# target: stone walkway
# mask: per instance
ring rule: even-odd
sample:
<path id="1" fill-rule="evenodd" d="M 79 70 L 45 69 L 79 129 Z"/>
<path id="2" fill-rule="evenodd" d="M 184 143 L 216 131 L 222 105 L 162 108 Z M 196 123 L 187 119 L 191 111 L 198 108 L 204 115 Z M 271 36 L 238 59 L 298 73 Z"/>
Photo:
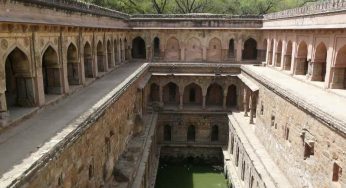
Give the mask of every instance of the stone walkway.
<path id="1" fill-rule="evenodd" d="M 271 187 L 290 188 L 292 187 L 289 181 L 284 174 L 279 168 L 271 157 L 267 151 L 264 146 L 257 137 L 254 131 L 254 125 L 249 124 L 249 117 L 244 117 L 244 112 L 234 112 L 228 116 L 235 130 L 237 135 L 240 139 L 242 144 L 245 148 L 246 152 L 250 157 L 256 169 L 262 176 L 263 180 L 267 183 L 267 187 Z"/>
<path id="2" fill-rule="evenodd" d="M 54 105 L 48 106 L 30 118 L 22 122 L 18 125 L 8 130 L 0 135 L 0 172 L 1 176 L 6 172 L 10 170 L 12 166 L 21 163 L 21 161 L 30 155 L 30 153 L 35 152 L 41 145 L 47 141 L 57 133 L 62 130 L 65 126 L 91 107 L 130 75 L 143 64 L 141 63 L 134 63 L 122 65 L 119 68 L 99 79 L 90 85 L 63 99 Z"/>
<path id="3" fill-rule="evenodd" d="M 256 66 L 242 66 L 242 69 L 247 73 L 255 77 L 262 82 L 267 84 L 275 90 L 286 96 L 291 100 L 295 102 L 302 108 L 309 110 L 309 112 L 314 113 L 318 117 L 332 123 L 331 124 L 343 132 L 346 132 L 346 98 L 340 96 L 327 90 L 322 89 L 310 84 L 297 80 L 292 77 L 274 69 Z"/>

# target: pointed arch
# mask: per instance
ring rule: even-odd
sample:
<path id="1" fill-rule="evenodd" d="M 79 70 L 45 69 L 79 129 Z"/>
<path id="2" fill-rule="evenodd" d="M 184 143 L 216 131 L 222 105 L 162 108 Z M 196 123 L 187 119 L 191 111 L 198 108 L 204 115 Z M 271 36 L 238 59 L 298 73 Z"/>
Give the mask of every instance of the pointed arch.
<path id="1" fill-rule="evenodd" d="M 237 105 L 237 88 L 236 86 L 232 84 L 232 86 L 231 84 L 228 88 L 226 101 L 227 107 L 236 107 Z"/>
<path id="2" fill-rule="evenodd" d="M 146 45 L 144 39 L 138 36 L 139 37 L 134 38 L 132 42 L 132 58 L 135 59 L 146 59 Z"/>
<path id="3" fill-rule="evenodd" d="M 272 65 L 273 59 L 273 57 L 274 53 L 273 55 L 274 45 L 274 39 L 272 39 L 269 47 L 268 60 L 268 64 L 271 65 Z"/>
<path id="4" fill-rule="evenodd" d="M 97 46 L 97 62 L 98 72 L 106 72 L 105 60 L 104 57 L 105 56 L 104 49 L 103 45 L 101 41 L 98 41 Z"/>
<path id="5" fill-rule="evenodd" d="M 257 58 L 257 41 L 255 39 L 251 38 L 247 39 L 244 43 L 244 46 L 242 55 L 242 59 L 247 60 L 256 60 Z"/>
<path id="6" fill-rule="evenodd" d="M 167 41 L 165 51 L 165 60 L 168 61 L 179 61 L 180 59 L 180 48 L 179 41 L 174 37 L 170 37 Z"/>
<path id="7" fill-rule="evenodd" d="M 107 40 L 107 60 L 108 68 L 112 68 L 113 67 L 112 56 L 112 50 L 113 52 L 112 47 L 112 45 L 110 40 Z"/>
<path id="8" fill-rule="evenodd" d="M 170 82 L 164 86 L 163 89 L 163 100 L 164 104 L 174 105 L 178 105 L 179 103 L 179 88 L 176 83 Z"/>
<path id="9" fill-rule="evenodd" d="M 207 52 L 207 60 L 213 62 L 220 62 L 222 59 L 222 51 L 221 40 L 215 37 L 209 41 L 209 44 Z"/>
<path id="10" fill-rule="evenodd" d="M 228 58 L 234 58 L 236 53 L 235 48 L 235 43 L 233 38 L 229 40 L 228 49 Z"/>
<path id="11" fill-rule="evenodd" d="M 76 46 L 72 43 L 71 42 L 67 49 L 67 71 L 68 81 L 69 85 L 79 85 L 80 83 L 80 65 L 78 59 L 78 55 Z"/>
<path id="12" fill-rule="evenodd" d="M 185 57 L 186 61 L 202 61 L 203 57 L 203 49 L 201 45 L 201 43 L 199 39 L 195 37 L 191 37 L 187 42 L 186 48 L 185 51 Z"/>
<path id="13" fill-rule="evenodd" d="M 337 51 L 335 64 L 331 72 L 332 76 L 331 88 L 334 89 L 346 89 L 346 45 L 344 45 Z"/>
<path id="14" fill-rule="evenodd" d="M 191 83 L 184 88 L 183 101 L 185 105 L 194 105 L 201 106 L 203 101 L 202 90 L 202 88 L 198 85 L 194 83 Z"/>
<path id="15" fill-rule="evenodd" d="M 283 69 L 288 71 L 291 70 L 292 53 L 292 41 L 289 40 L 287 43 L 286 54 L 285 52 L 284 58 L 284 62 Z"/>
<path id="16" fill-rule="evenodd" d="M 188 126 L 187 135 L 187 141 L 190 142 L 194 142 L 196 138 L 196 130 L 194 125 L 190 125 Z"/>
<path id="17" fill-rule="evenodd" d="M 326 71 L 327 52 L 327 48 L 325 44 L 322 42 L 318 44 L 315 50 L 314 59 L 313 63 L 312 64 L 312 71 L 311 80 L 314 81 L 325 81 Z"/>
<path id="18" fill-rule="evenodd" d="M 92 50 L 91 46 L 89 42 L 86 42 L 84 46 L 84 73 L 86 78 L 93 78 L 94 76 L 93 72 L 92 57 Z"/>
<path id="19" fill-rule="evenodd" d="M 168 142 L 172 140 L 172 129 L 171 125 L 167 124 L 164 126 L 164 141 Z"/>
<path id="20" fill-rule="evenodd" d="M 213 125 L 211 128 L 211 142 L 214 142 L 219 141 L 219 129 L 218 125 Z"/>
<path id="21" fill-rule="evenodd" d="M 207 90 L 206 103 L 207 105 L 214 106 L 222 106 L 223 102 L 223 91 L 222 87 L 218 84 L 216 83 L 214 83 L 210 85 Z"/>
<path id="22" fill-rule="evenodd" d="M 58 61 L 58 55 L 56 51 L 50 46 L 49 45 L 43 54 L 42 59 L 42 71 L 44 87 L 44 93 L 47 94 L 62 94 L 63 90 L 62 89 L 62 80 L 61 67 Z"/>
<path id="23" fill-rule="evenodd" d="M 159 37 L 155 37 L 153 41 L 154 52 L 153 56 L 156 57 L 160 57 L 160 41 Z"/>
<path id="24" fill-rule="evenodd" d="M 154 102 L 159 102 L 160 100 L 159 92 L 160 86 L 155 83 L 152 83 L 150 86 L 150 90 L 149 101 Z"/>
<path id="25" fill-rule="evenodd" d="M 295 69 L 295 75 L 307 75 L 308 71 L 308 66 L 307 55 L 308 51 L 307 44 L 303 41 L 302 40 L 299 44 L 297 53 Z"/>
<path id="26" fill-rule="evenodd" d="M 276 50 L 275 66 L 278 67 L 282 66 L 281 65 L 281 61 L 282 49 L 282 41 L 280 40 L 279 39 L 278 44 Z"/>
<path id="27" fill-rule="evenodd" d="M 12 106 L 29 107 L 35 106 L 36 104 L 34 93 L 34 84 L 30 72 L 30 62 L 27 55 L 21 50 L 16 46 L 7 56 L 5 60 L 5 78 L 6 88 L 5 93 L 7 108 L 11 108 Z"/>

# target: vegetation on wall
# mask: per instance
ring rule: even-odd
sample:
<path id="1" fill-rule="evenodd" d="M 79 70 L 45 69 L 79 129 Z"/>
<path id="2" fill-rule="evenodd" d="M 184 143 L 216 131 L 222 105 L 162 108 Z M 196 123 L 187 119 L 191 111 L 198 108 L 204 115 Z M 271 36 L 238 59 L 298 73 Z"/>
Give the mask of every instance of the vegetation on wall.
<path id="1" fill-rule="evenodd" d="M 303 6 L 309 3 L 319 1 L 325 1 L 323 0 L 82 0 L 87 2 L 114 9 L 124 12 L 132 14 L 175 14 L 198 13 L 213 13 L 222 14 L 245 15 L 260 15 L 296 7 Z"/>

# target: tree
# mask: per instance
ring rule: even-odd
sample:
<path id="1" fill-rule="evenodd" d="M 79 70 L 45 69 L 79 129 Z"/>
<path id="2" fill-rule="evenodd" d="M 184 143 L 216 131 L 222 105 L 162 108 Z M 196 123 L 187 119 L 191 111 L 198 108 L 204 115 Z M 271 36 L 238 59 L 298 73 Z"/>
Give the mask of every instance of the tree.
<path id="1" fill-rule="evenodd" d="M 131 14 L 164 14 L 168 13 L 172 14 L 201 13 L 214 13 L 221 14 L 244 15 L 261 15 L 269 13 L 283 10 L 296 7 L 303 6 L 311 2 L 322 1 L 326 0 L 84 0 L 84 1 L 93 3 L 95 4 Z"/>
<path id="2" fill-rule="evenodd" d="M 176 12 L 179 13 L 185 14 L 190 13 L 195 13 L 206 12 L 212 7 L 211 2 L 210 0 L 175 0 L 176 6 Z"/>
<path id="3" fill-rule="evenodd" d="M 157 14 L 162 14 L 166 11 L 165 10 L 167 4 L 167 0 L 152 0 L 152 4 L 154 9 L 156 10 Z"/>

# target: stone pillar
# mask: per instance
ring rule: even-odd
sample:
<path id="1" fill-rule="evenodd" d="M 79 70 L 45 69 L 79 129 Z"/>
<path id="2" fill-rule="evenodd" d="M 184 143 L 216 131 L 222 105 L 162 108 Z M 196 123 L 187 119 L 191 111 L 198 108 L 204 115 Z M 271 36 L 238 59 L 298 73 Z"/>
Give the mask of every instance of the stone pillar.
<path id="1" fill-rule="evenodd" d="M 255 113 L 256 105 L 257 96 L 256 92 L 251 92 L 250 107 L 250 119 L 249 123 L 252 124 L 254 123 L 253 119 L 254 119 L 256 112 Z"/>
<path id="2" fill-rule="evenodd" d="M 202 61 L 205 61 L 203 62 L 207 61 L 207 48 L 203 46 L 203 47 L 202 51 L 203 49 L 202 54 Z"/>
<path id="3" fill-rule="evenodd" d="M 182 110 L 183 108 L 183 94 L 180 93 L 180 104 L 179 109 Z"/>
<path id="4" fill-rule="evenodd" d="M 243 52 L 242 45 L 242 39 L 239 39 L 236 44 L 236 62 L 240 62 L 242 59 L 242 50 Z"/>
<path id="5" fill-rule="evenodd" d="M 162 107 L 164 105 L 163 100 L 163 88 L 160 84 L 159 89 L 159 105 Z"/>
<path id="6" fill-rule="evenodd" d="M 227 92 L 228 88 L 226 88 L 223 95 L 223 109 L 226 110 L 227 110 Z"/>
<path id="7" fill-rule="evenodd" d="M 247 90 L 246 86 L 244 86 L 244 101 L 243 99 L 244 107 L 244 116 L 247 117 L 248 117 L 249 105 L 249 97 L 250 97 L 248 89 Z"/>
<path id="8" fill-rule="evenodd" d="M 203 95 L 203 107 L 202 105 L 203 109 L 206 109 L 206 95 Z"/>

